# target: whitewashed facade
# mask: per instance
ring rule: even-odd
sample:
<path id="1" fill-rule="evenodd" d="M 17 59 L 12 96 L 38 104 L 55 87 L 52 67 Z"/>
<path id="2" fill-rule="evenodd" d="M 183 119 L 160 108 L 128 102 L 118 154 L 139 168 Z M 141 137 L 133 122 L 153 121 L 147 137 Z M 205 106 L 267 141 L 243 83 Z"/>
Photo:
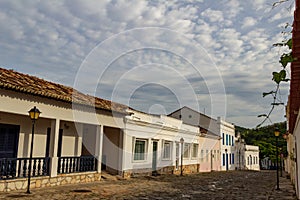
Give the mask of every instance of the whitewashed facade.
<path id="1" fill-rule="evenodd" d="M 221 119 L 222 118 L 218 117 L 217 121 L 219 128 L 219 132 L 222 139 L 221 144 L 221 156 L 222 154 L 221 168 L 223 171 L 228 170 L 235 170 L 236 167 L 235 162 L 236 162 L 235 158 L 236 154 L 235 141 L 236 141 L 235 134 L 235 129 L 234 125 Z"/>
<path id="2" fill-rule="evenodd" d="M 244 157 L 245 169 L 248 170 L 253 170 L 257 171 L 260 170 L 259 150 L 259 148 L 258 146 L 250 145 L 245 145 Z"/>
<path id="3" fill-rule="evenodd" d="M 133 174 L 154 172 L 155 173 L 179 173 L 181 165 L 181 153 L 182 145 L 180 142 L 180 138 L 184 139 L 183 148 L 183 158 L 184 172 L 199 172 L 199 128 L 194 126 L 184 124 L 182 121 L 167 116 L 161 115 L 160 116 L 148 114 L 133 110 L 130 110 L 131 115 L 125 117 L 125 122 L 123 146 L 124 146 L 123 157 L 124 157 L 122 169 L 125 177 Z"/>
<path id="4" fill-rule="evenodd" d="M 200 127 L 201 134 L 200 143 L 200 151 L 201 163 L 200 168 L 202 172 L 209 171 L 218 171 L 222 170 L 221 162 L 222 158 L 221 150 L 222 152 L 221 143 L 222 139 L 220 133 L 220 124 L 217 120 L 196 111 L 190 108 L 186 107 L 182 107 L 182 108 L 172 112 L 169 116 L 182 120 L 184 123 Z"/>

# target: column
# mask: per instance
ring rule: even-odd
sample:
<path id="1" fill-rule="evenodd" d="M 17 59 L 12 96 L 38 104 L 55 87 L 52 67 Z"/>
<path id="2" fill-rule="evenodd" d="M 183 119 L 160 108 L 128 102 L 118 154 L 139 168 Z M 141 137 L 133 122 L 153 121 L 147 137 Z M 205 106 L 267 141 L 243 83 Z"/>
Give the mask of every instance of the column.
<path id="1" fill-rule="evenodd" d="M 118 150 L 118 174 L 121 175 L 122 175 L 123 165 L 123 140 L 124 140 L 123 135 L 123 131 L 124 130 L 120 129 L 119 139 Z"/>
<path id="2" fill-rule="evenodd" d="M 97 166 L 97 172 L 100 173 L 101 173 L 102 156 L 103 142 L 103 125 L 100 125 L 96 127 L 96 138 L 95 155 L 98 163 L 97 164 L 98 168 Z"/>
<path id="3" fill-rule="evenodd" d="M 122 163 L 121 172 L 120 172 L 123 177 L 124 177 L 125 168 L 129 167 L 127 166 L 129 165 L 125 163 L 128 163 L 128 160 L 131 161 L 130 155 L 132 154 L 128 154 L 128 149 L 127 138 L 126 129 L 124 129 L 126 128 L 122 129 L 123 136 L 122 138 L 123 142 L 122 147 Z M 128 144 L 131 145 L 132 147 L 132 144 Z"/>
<path id="4" fill-rule="evenodd" d="M 60 119 L 53 119 L 55 120 L 51 120 L 51 124 L 50 145 L 50 149 L 49 153 L 50 157 L 50 170 L 49 168 L 50 177 L 56 177 L 57 175 L 58 159 L 57 155 L 58 145 L 59 131 L 60 123 Z"/>

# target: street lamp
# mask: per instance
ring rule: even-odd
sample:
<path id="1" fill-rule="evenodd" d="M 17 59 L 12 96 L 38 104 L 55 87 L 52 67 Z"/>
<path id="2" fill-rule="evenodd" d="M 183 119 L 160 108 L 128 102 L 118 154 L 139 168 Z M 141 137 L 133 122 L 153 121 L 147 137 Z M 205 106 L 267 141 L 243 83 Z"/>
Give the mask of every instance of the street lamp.
<path id="1" fill-rule="evenodd" d="M 29 111 L 28 111 L 30 119 L 32 120 L 32 132 L 31 143 L 30 156 L 29 161 L 28 178 L 28 182 L 27 193 L 30 194 L 30 180 L 31 176 L 32 160 L 33 149 L 34 133 L 35 121 L 38 119 L 41 112 L 36 108 L 36 106 L 33 107 L 35 108 L 33 108 Z"/>
<path id="2" fill-rule="evenodd" d="M 226 155 L 225 159 L 226 163 L 225 162 L 226 166 L 226 171 L 228 171 L 228 158 L 227 149 L 225 149 L 225 157 Z"/>
<path id="3" fill-rule="evenodd" d="M 184 141 L 184 139 L 182 138 L 180 139 L 181 147 L 181 174 L 180 174 L 182 177 L 183 173 L 183 151 L 184 145 L 183 147 Z"/>
<path id="4" fill-rule="evenodd" d="M 276 138 L 276 171 L 277 185 L 276 190 L 277 190 L 281 189 L 279 187 L 279 178 L 278 163 L 278 138 L 280 134 L 279 129 L 280 128 L 276 127 L 274 133 L 274 134 Z"/>

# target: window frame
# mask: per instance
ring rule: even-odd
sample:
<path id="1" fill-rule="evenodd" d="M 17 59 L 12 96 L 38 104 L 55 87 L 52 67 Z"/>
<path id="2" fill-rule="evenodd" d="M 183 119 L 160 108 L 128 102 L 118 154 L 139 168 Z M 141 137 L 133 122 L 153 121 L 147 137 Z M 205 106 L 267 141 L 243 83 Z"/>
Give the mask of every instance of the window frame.
<path id="1" fill-rule="evenodd" d="M 140 138 L 136 138 L 134 139 L 133 148 L 133 159 L 132 157 L 133 162 L 143 162 L 147 161 L 148 144 L 148 141 L 149 140 Z M 143 159 L 136 159 L 136 143 L 139 141 L 144 142 L 144 152 L 142 153 L 137 153 L 139 154 L 143 154 Z"/>
<path id="2" fill-rule="evenodd" d="M 162 160 L 172 160 L 172 141 L 165 141 L 164 139 L 162 147 Z M 165 150 L 166 144 L 169 144 L 169 150 L 168 148 L 169 152 L 169 157 L 165 157 L 165 154 L 166 150 L 165 152 L 166 148 Z"/>
<path id="3" fill-rule="evenodd" d="M 184 147 L 183 151 L 184 149 L 183 154 L 183 159 L 190 159 L 191 153 L 191 149 L 190 151 L 191 145 L 191 143 L 184 143 L 183 147 L 184 145 Z M 187 156 L 186 154 L 187 151 Z M 187 149 L 186 147 L 187 145 Z"/>
<path id="4" fill-rule="evenodd" d="M 198 158 L 199 150 L 199 144 L 197 143 L 192 143 L 191 147 L 192 145 L 192 149 L 191 154 L 192 159 L 197 159 Z M 195 152 L 194 153 L 195 148 L 193 147 L 197 146 L 196 149 L 196 156 L 194 156 Z"/>

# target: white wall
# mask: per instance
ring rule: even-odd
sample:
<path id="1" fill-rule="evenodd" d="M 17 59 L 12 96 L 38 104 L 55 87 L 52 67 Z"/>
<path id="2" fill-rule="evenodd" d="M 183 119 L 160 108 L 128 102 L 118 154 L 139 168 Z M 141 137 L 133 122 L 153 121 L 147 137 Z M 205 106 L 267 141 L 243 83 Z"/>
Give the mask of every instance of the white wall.
<path id="1" fill-rule="evenodd" d="M 158 141 L 157 152 L 157 169 L 167 166 L 175 166 L 176 157 L 175 153 L 176 149 L 176 142 L 179 143 L 180 142 L 180 138 L 184 138 L 184 143 L 199 143 L 199 137 L 196 135 L 199 134 L 199 128 L 190 125 L 182 124 L 182 121 L 169 117 L 165 116 L 155 116 L 133 111 L 134 115 L 126 117 L 126 127 L 124 131 L 124 149 L 123 156 L 127 159 L 124 159 L 123 164 L 123 170 L 138 169 L 152 169 L 152 163 L 153 141 Z M 147 147 L 146 154 L 146 159 L 142 161 L 134 161 L 133 156 L 134 147 L 134 143 L 135 139 L 141 139 L 146 140 Z M 163 144 L 165 140 L 171 142 L 171 158 L 167 160 L 163 159 Z M 186 165 L 195 164 L 199 163 L 199 157 L 195 159 L 190 156 L 188 159 L 184 159 L 183 164 Z M 198 150 L 198 156 L 199 154 L 199 148 Z"/>
<path id="2" fill-rule="evenodd" d="M 259 155 L 259 147 L 257 146 L 249 145 L 245 145 L 244 160 L 244 164 L 245 162 L 246 169 L 251 170 L 260 170 L 260 167 L 259 162 L 260 164 Z"/>
<path id="3" fill-rule="evenodd" d="M 116 128 L 106 127 L 104 127 L 103 147 L 102 156 L 103 161 L 104 161 L 108 171 L 112 173 L 117 173 L 121 171 L 121 168 L 120 170 L 122 159 L 121 154 L 122 150 L 121 141 L 122 139 L 121 134 L 121 130 Z M 126 156 L 125 159 L 129 159 Z"/>
<path id="4" fill-rule="evenodd" d="M 235 162 L 236 164 L 235 156 L 236 158 L 235 143 L 236 140 L 235 135 L 235 129 L 234 125 L 223 120 L 219 117 L 218 116 L 218 121 L 220 129 L 220 136 L 222 137 L 221 142 L 221 158 L 222 156 L 221 163 L 221 168 L 222 170 L 226 170 L 226 159 L 225 162 L 225 166 L 223 160 L 224 156 L 222 155 L 225 155 L 225 160 L 226 158 L 226 151 L 224 150 L 227 150 L 228 160 L 228 170 L 235 170 Z M 226 143 L 226 136 L 227 134 L 230 141 L 230 144 L 228 140 L 228 146 Z M 232 161 L 232 155 L 234 158 L 234 164 L 230 163 L 230 156 Z M 234 143 L 232 145 L 232 136 L 233 138 Z M 224 134 L 224 144 L 223 141 L 223 132 Z"/>

